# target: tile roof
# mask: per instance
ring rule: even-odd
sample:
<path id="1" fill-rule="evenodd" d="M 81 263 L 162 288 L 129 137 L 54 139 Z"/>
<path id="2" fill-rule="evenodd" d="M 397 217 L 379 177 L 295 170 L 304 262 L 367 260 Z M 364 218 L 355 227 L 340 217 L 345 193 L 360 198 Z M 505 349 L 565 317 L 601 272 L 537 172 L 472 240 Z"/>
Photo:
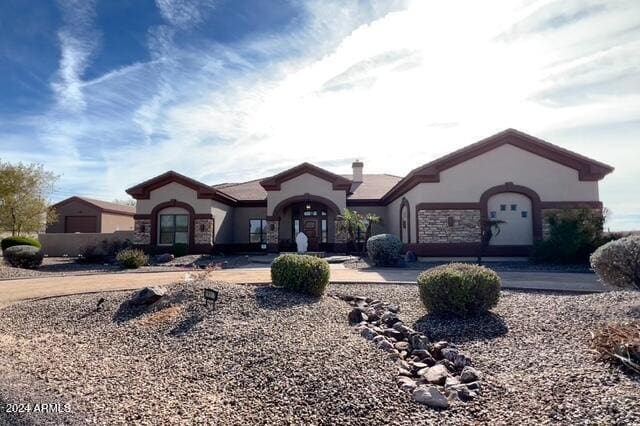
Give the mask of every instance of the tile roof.
<path id="1" fill-rule="evenodd" d="M 363 183 L 352 183 L 351 189 L 352 193 L 348 198 L 361 200 L 368 199 L 379 199 L 401 179 L 400 177 L 387 174 L 363 174 Z M 267 193 L 260 184 L 261 179 L 251 181 L 242 183 L 225 183 L 212 186 L 215 189 L 241 201 L 247 201 L 266 200 Z M 351 175 L 340 175 L 347 179 L 351 179 Z"/>
<path id="2" fill-rule="evenodd" d="M 117 203 L 104 201 L 86 197 L 72 196 L 53 205 L 54 208 L 61 205 L 65 204 L 74 200 L 79 200 L 85 203 L 90 204 L 106 212 L 118 214 L 134 215 L 136 211 L 135 206 L 122 205 Z"/>

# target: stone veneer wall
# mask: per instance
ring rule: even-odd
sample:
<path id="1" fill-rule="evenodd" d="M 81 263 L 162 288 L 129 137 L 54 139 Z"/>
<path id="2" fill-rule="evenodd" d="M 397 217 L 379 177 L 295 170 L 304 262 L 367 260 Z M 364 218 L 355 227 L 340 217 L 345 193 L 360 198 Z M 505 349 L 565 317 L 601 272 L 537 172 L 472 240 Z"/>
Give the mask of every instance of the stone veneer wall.
<path id="1" fill-rule="evenodd" d="M 275 220 L 268 220 L 267 223 L 267 232 L 266 236 L 268 245 L 269 244 L 279 244 L 279 221 Z"/>
<path id="2" fill-rule="evenodd" d="M 137 245 L 146 245 L 150 244 L 151 240 L 151 219 L 136 219 L 134 222 L 134 238 L 133 242 Z"/>
<path id="3" fill-rule="evenodd" d="M 480 242 L 481 237 L 480 220 L 480 210 L 470 209 L 456 209 L 454 210 L 419 210 L 417 214 L 418 228 L 418 243 L 459 243 Z M 453 218 L 453 226 L 449 226 L 448 220 L 449 216 Z"/>
<path id="4" fill-rule="evenodd" d="M 214 222 L 213 218 L 206 218 L 204 219 L 195 219 L 194 222 L 195 229 L 194 240 L 194 244 L 206 244 L 211 245 L 213 244 Z"/>

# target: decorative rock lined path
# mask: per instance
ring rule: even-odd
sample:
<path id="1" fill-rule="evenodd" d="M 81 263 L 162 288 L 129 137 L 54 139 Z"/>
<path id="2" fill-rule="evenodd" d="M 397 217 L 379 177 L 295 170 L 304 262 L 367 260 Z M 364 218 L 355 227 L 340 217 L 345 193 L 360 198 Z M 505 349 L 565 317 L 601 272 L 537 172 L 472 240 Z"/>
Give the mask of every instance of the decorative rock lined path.
<path id="1" fill-rule="evenodd" d="M 353 308 L 348 315 L 349 322 L 360 335 L 371 342 L 379 349 L 387 353 L 391 359 L 395 361 L 398 368 L 397 384 L 400 389 L 413 395 L 414 401 L 439 409 L 449 408 L 450 401 L 459 400 L 465 402 L 475 399 L 480 391 L 480 372 L 471 366 L 472 362 L 470 357 L 464 354 L 454 345 L 446 341 L 430 342 L 427 336 L 405 325 L 399 317 L 400 306 L 360 296 L 337 295 L 336 297 L 350 304 Z"/>

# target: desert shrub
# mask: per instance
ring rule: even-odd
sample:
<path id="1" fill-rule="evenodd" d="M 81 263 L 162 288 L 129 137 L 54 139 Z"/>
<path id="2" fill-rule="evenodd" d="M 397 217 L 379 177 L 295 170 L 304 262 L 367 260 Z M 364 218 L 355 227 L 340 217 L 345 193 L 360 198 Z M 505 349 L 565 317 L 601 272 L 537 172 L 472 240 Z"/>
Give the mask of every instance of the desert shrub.
<path id="1" fill-rule="evenodd" d="M 117 262 L 123 267 L 129 269 L 136 269 L 140 267 L 148 264 L 149 258 L 143 251 L 139 249 L 128 248 L 119 252 L 116 257 Z"/>
<path id="2" fill-rule="evenodd" d="M 605 237 L 602 233 L 604 217 L 601 213 L 586 209 L 556 211 L 547 215 L 544 220 L 548 223 L 550 232 L 547 240 L 535 242 L 531 255 L 531 260 L 536 263 L 588 263 L 590 255 L 600 246 L 610 241 L 611 237 Z"/>
<path id="3" fill-rule="evenodd" d="M 8 248 L 3 251 L 4 258 L 11 266 L 20 268 L 35 269 L 41 265 L 44 257 L 42 251 L 36 247 L 29 245 L 16 245 Z"/>
<path id="4" fill-rule="evenodd" d="M 640 322 L 635 321 L 633 322 L 616 323 L 607 325 L 598 329 L 592 333 L 592 342 L 593 348 L 598 354 L 598 360 L 608 362 L 614 364 L 619 364 L 639 374 L 640 374 Z"/>
<path id="5" fill-rule="evenodd" d="M 172 254 L 176 257 L 186 256 L 188 253 L 188 245 L 183 243 L 177 243 L 172 246 Z"/>
<path id="6" fill-rule="evenodd" d="M 492 270 L 483 266 L 457 263 L 453 263 L 432 268 L 419 275 L 418 282 L 420 296 L 424 305 L 430 313 L 452 315 L 463 317 L 475 315 L 486 312 L 497 305 L 501 286 L 501 281 L 498 275 Z"/>
<path id="7" fill-rule="evenodd" d="M 640 235 L 632 235 L 608 243 L 598 248 L 591 256 L 590 260 L 591 266 L 598 276 L 601 282 L 607 285 L 615 287 L 640 289 Z"/>
<path id="8" fill-rule="evenodd" d="M 395 235 L 389 234 L 378 234 L 368 239 L 367 244 L 367 251 L 370 259 L 376 266 L 391 266 L 397 264 L 400 259 L 403 245 L 401 241 Z"/>
<path id="9" fill-rule="evenodd" d="M 278 256 L 272 263 L 271 268 L 271 277 L 274 285 L 298 292 L 319 296 L 323 294 L 329 282 L 330 271 L 328 262 L 322 259 L 307 255 L 287 254 Z"/>
<path id="10" fill-rule="evenodd" d="M 13 237 L 9 237 L 5 238 L 0 242 L 0 246 L 3 251 L 9 248 L 9 247 L 23 245 L 32 246 L 41 249 L 41 244 L 38 240 L 27 237 L 19 236 L 15 236 Z"/>

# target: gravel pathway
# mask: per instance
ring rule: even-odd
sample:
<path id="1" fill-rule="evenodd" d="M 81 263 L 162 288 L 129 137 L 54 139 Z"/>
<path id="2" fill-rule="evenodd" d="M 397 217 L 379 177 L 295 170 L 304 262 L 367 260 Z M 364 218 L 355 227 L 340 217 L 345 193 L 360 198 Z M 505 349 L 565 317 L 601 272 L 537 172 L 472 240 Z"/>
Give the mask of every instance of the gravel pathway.
<path id="1" fill-rule="evenodd" d="M 132 292 L 109 293 L 58 298 L 14 305 L 0 310 L 0 402 L 69 402 L 74 413 L 18 416 L 0 414 L 0 424 L 75 424 L 84 422 L 103 424 L 394 424 L 638 424 L 640 420 L 640 380 L 595 361 L 589 351 L 588 329 L 608 321 L 629 318 L 632 307 L 640 305 L 640 294 L 621 292 L 586 295 L 504 292 L 494 315 L 474 320 L 441 320 L 425 316 L 414 285 L 332 285 L 329 292 L 369 296 L 401 305 L 401 319 L 435 339 L 446 339 L 460 345 L 484 374 L 482 394 L 471 403 L 454 403 L 447 411 L 435 411 L 414 402 L 395 384 L 396 368 L 383 354 L 349 328 L 346 316 L 350 307 L 342 301 L 329 297 L 317 300 L 271 288 L 221 284 L 192 283 L 170 287 L 170 301 L 149 312 L 134 311 L 122 305 Z M 201 287 L 207 285 L 222 290 L 215 310 L 201 305 Z M 100 297 L 107 299 L 103 310 L 96 312 L 93 306 Z"/>

